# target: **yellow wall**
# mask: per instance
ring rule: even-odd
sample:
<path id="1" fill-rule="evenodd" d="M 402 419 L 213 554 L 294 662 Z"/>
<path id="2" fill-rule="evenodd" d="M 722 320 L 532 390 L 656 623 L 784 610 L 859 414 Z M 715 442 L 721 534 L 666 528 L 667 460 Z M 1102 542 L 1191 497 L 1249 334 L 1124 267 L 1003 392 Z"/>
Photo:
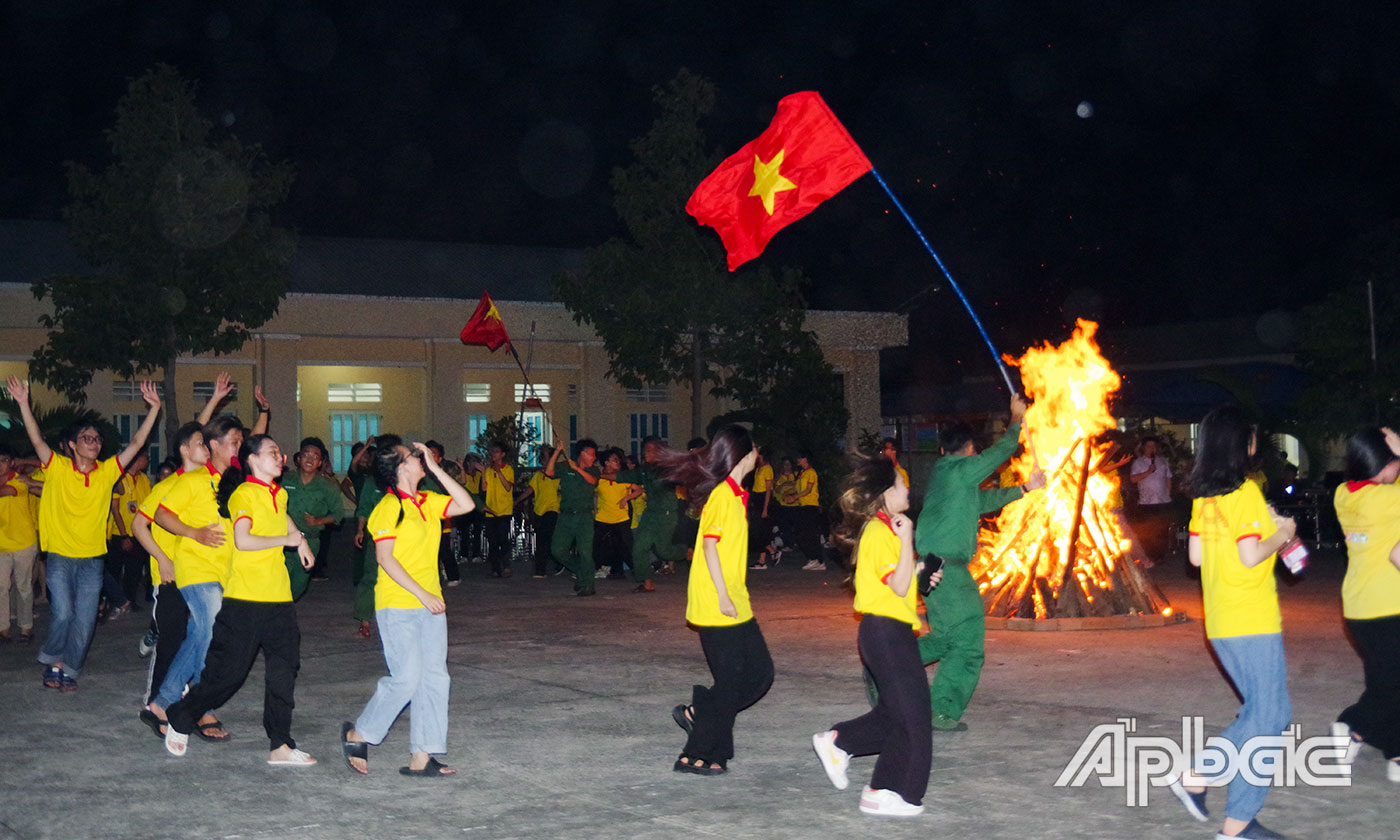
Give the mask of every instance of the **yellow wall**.
<path id="1" fill-rule="evenodd" d="M 333 443 L 331 417 L 332 413 L 361 412 L 379 414 L 379 432 L 397 434 L 408 440 L 426 440 L 429 436 L 425 421 L 426 377 L 423 368 L 379 366 L 319 365 L 315 366 L 297 366 L 297 379 L 300 386 L 300 437 L 318 436 L 330 447 Z M 380 403 L 330 403 L 327 398 L 327 387 L 333 383 L 371 383 L 381 383 L 382 398 Z M 296 442 L 288 440 L 283 447 L 294 447 Z M 275 421 L 273 433 L 276 438 Z"/>

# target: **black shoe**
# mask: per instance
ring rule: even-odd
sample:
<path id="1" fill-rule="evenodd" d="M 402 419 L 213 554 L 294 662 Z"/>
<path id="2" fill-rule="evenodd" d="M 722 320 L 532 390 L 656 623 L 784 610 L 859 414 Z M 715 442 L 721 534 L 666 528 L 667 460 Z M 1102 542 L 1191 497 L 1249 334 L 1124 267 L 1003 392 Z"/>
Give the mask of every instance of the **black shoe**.
<path id="1" fill-rule="evenodd" d="M 584 589 L 579 589 L 575 592 L 577 596 L 592 596 L 596 594 L 596 590 L 592 587 Z"/>
<path id="2" fill-rule="evenodd" d="M 1234 837 L 1250 840 L 1286 840 L 1285 836 L 1263 826 L 1256 820 L 1252 819 L 1240 833 Z M 1228 838 L 1231 836 L 1221 833 L 1217 833 L 1216 838 Z"/>

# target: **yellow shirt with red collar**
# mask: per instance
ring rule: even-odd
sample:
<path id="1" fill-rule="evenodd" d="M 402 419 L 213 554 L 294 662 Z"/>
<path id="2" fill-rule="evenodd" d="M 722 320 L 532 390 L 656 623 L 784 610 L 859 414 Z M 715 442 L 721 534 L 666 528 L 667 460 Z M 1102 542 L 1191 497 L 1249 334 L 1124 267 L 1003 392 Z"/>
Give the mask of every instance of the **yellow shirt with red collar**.
<path id="1" fill-rule="evenodd" d="M 801 472 L 797 478 L 798 506 L 819 506 L 818 476 L 815 470 L 809 467 Z"/>
<path id="2" fill-rule="evenodd" d="M 890 517 L 881 510 L 875 518 L 868 521 L 862 530 L 856 550 L 855 589 L 854 609 L 862 614 L 880 615 L 910 624 L 915 632 L 922 626 L 917 613 L 917 589 L 912 578 L 905 595 L 901 597 L 896 594 L 889 584 L 899 562 L 901 550 L 900 540 L 894 531 Z"/>
<path id="3" fill-rule="evenodd" d="M 192 538 L 181 539 L 172 558 L 175 568 L 177 586 L 184 587 L 196 584 L 214 582 L 222 584 L 227 580 L 229 560 L 233 547 L 231 523 L 220 516 L 216 496 L 220 475 L 211 465 L 207 464 L 195 470 L 182 473 L 158 503 L 158 507 L 174 515 L 186 526 L 197 529 L 217 523 L 223 526 L 224 542 L 218 547 L 209 547 Z"/>
<path id="4" fill-rule="evenodd" d="M 1343 613 L 1347 619 L 1372 619 L 1400 614 L 1400 571 L 1390 560 L 1390 552 L 1400 541 L 1400 485 L 1365 482 L 1346 482 L 1336 489 L 1334 500 L 1338 521 L 1345 535 L 1348 558 L 1347 571 L 1342 585 Z"/>
<path id="5" fill-rule="evenodd" d="M 224 598 L 261 602 L 290 602 L 292 597 L 284 550 L 281 545 L 250 551 L 239 550 L 235 545 L 230 561 L 228 578 L 224 590 Z M 268 484 L 250 475 L 230 496 L 228 507 L 234 529 L 241 520 L 249 520 L 251 535 L 261 537 L 273 537 L 285 540 L 288 534 L 287 491 L 277 483 Z M 229 540 L 234 540 L 232 527 L 229 532 Z"/>
<path id="6" fill-rule="evenodd" d="M 1194 499 L 1189 527 L 1190 534 L 1200 538 L 1202 555 L 1201 576 L 1207 638 L 1218 638 L 1281 632 L 1281 619 L 1273 569 L 1277 557 L 1273 555 L 1251 568 L 1244 567 L 1238 552 L 1238 542 L 1247 538 L 1267 539 L 1277 531 L 1259 486 L 1246 479 L 1237 489 L 1227 494 Z"/>
<path id="7" fill-rule="evenodd" d="M 155 523 L 155 515 L 162 501 L 184 472 L 182 468 L 156 484 L 138 506 L 137 514 L 150 522 L 150 532 L 157 545 L 173 563 L 180 537 L 166 530 Z M 161 583 L 158 563 L 153 555 L 150 558 L 151 580 L 157 587 Z"/>
<path id="8" fill-rule="evenodd" d="M 606 524 L 616 524 L 630 521 L 630 513 L 626 504 L 620 504 L 630 491 L 630 484 L 603 477 L 599 479 L 595 489 L 595 522 Z"/>
<path id="9" fill-rule="evenodd" d="M 39 508 L 39 536 L 42 550 L 65 557 L 84 558 L 104 556 L 107 551 L 107 529 L 113 487 L 123 471 L 116 457 L 97 462 L 90 472 L 84 473 L 66 456 L 54 452 L 45 465 L 45 482 Z"/>
<path id="10" fill-rule="evenodd" d="M 772 466 L 768 464 L 764 464 L 755 470 L 752 485 L 752 493 L 767 493 L 774 480 L 774 474 Z"/>
<path id="11" fill-rule="evenodd" d="M 125 535 L 129 538 L 132 534 L 132 524 L 141 503 L 152 489 L 148 478 L 145 473 L 132 474 L 124 472 L 113 489 L 112 494 L 115 512 L 109 519 L 108 538 Z M 120 530 L 117 526 L 120 519 Z"/>
<path id="12" fill-rule="evenodd" d="M 34 546 L 37 534 L 28 497 L 30 496 L 27 484 L 13 471 L 6 476 L 0 478 L 0 486 L 6 486 L 14 489 L 15 495 L 0 497 L 0 553 L 14 552 Z"/>
<path id="13" fill-rule="evenodd" d="M 700 626 L 730 626 L 740 624 L 753 618 L 749 597 L 746 587 L 748 528 L 746 509 L 749 494 L 729 477 L 713 489 L 705 503 L 700 516 L 694 556 L 689 576 L 686 619 L 690 624 Z M 720 612 L 718 594 L 704 554 L 704 542 L 713 539 L 724 583 L 737 614 L 733 618 Z"/>
<path id="14" fill-rule="evenodd" d="M 480 480 L 483 491 L 485 516 L 489 518 L 512 515 L 514 503 L 512 490 L 507 488 L 505 481 L 514 484 L 514 468 L 506 464 L 499 468 L 501 474 L 499 476 L 495 469 L 488 465 Z"/>
<path id="15" fill-rule="evenodd" d="M 376 544 L 392 540 L 394 557 L 414 581 L 432 595 L 441 597 L 441 585 L 438 570 L 438 552 L 442 535 L 441 524 L 452 501 L 449 496 L 420 490 L 415 497 L 403 496 L 395 486 L 376 505 L 367 522 L 368 531 Z M 375 587 L 375 609 L 417 609 L 423 607 L 422 601 L 401 586 L 381 569 Z"/>

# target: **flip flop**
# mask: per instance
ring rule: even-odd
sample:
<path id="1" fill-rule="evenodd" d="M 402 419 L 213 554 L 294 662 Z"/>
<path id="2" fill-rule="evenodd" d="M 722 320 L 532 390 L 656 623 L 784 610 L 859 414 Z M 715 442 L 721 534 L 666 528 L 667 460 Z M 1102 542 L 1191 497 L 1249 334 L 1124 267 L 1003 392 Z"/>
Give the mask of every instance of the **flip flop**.
<path id="1" fill-rule="evenodd" d="M 348 735 L 354 728 L 352 722 L 342 722 L 340 738 L 344 757 L 348 768 L 357 774 L 368 775 L 367 757 L 368 753 L 368 742 L 349 742 Z M 366 761 L 366 769 L 361 770 L 349 762 L 352 757 Z"/>
<path id="2" fill-rule="evenodd" d="M 684 704 L 679 704 L 673 708 L 672 713 L 673 720 L 688 734 L 692 733 L 693 729 L 693 720 L 691 716 L 687 714 L 690 710 L 688 706 Z"/>
<path id="3" fill-rule="evenodd" d="M 157 715 L 148 709 L 142 709 L 140 713 L 140 719 L 143 724 L 147 725 L 158 738 L 164 739 L 165 733 L 161 731 L 162 727 L 166 726 L 166 721 L 162 721 Z"/>
<path id="4" fill-rule="evenodd" d="M 208 734 L 208 730 L 217 729 L 224 729 L 223 724 L 217 718 L 213 721 L 201 724 L 197 723 L 194 734 L 205 741 L 214 742 L 228 742 L 231 738 L 231 734 L 225 730 L 223 736 L 215 736 Z"/>
<path id="5" fill-rule="evenodd" d="M 455 775 L 456 771 L 449 767 L 438 762 L 435 758 L 430 756 L 425 767 L 419 771 L 406 766 L 399 769 L 400 775 L 417 777 L 438 778 Z"/>
<path id="6" fill-rule="evenodd" d="M 722 775 L 727 772 L 727 768 L 724 764 L 717 762 L 709 762 L 689 755 L 683 754 L 673 765 L 674 772 L 686 773 L 704 776 L 713 776 Z"/>

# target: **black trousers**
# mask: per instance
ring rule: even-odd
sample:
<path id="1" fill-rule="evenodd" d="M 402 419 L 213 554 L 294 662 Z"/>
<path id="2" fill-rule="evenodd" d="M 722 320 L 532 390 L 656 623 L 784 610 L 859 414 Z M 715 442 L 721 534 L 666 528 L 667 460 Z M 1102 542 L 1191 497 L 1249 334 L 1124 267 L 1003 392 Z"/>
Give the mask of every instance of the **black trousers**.
<path id="1" fill-rule="evenodd" d="M 189 609 L 176 583 L 161 583 L 156 592 L 156 599 L 153 614 L 158 640 L 150 661 L 145 703 L 149 704 L 159 692 L 170 666 L 184 641 L 189 619 Z"/>
<path id="2" fill-rule="evenodd" d="M 629 521 L 614 523 L 605 523 L 595 520 L 593 554 L 595 567 L 609 566 L 613 575 L 619 577 L 623 576 L 623 569 L 631 564 L 632 535 Z"/>
<path id="3" fill-rule="evenodd" d="M 300 635 L 294 605 L 290 602 L 265 603 L 225 598 L 215 621 L 212 639 L 199 680 L 185 697 L 166 710 L 170 725 L 178 732 L 188 734 L 194 730 L 196 722 L 208 711 L 219 708 L 235 695 L 248 676 L 260 649 L 265 663 L 264 727 L 272 751 L 283 745 L 296 748 L 290 730 L 294 699 L 294 685 L 299 666 Z"/>
<path id="4" fill-rule="evenodd" d="M 1372 619 L 1347 619 L 1346 623 L 1363 661 L 1365 688 L 1357 702 L 1345 709 L 1338 718 L 1368 743 L 1380 749 L 1388 761 L 1400 755 L 1400 614 Z"/>
<path id="5" fill-rule="evenodd" d="M 875 680 L 879 696 L 876 706 L 867 714 L 832 726 L 837 732 L 836 746 L 853 755 L 879 754 L 870 783 L 871 788 L 894 790 L 909 804 L 922 804 L 930 773 L 932 732 L 928 680 L 919 653 L 916 636 L 909 624 L 884 616 L 867 614 L 862 618 L 858 632 L 858 649 L 863 662 Z"/>
<path id="6" fill-rule="evenodd" d="M 772 537 L 770 521 L 763 518 L 762 514 L 767 493 L 759 493 L 755 492 L 750 494 L 747 506 L 748 529 L 749 533 L 748 554 L 755 555 L 766 549 Z"/>
<path id="7" fill-rule="evenodd" d="M 755 618 L 737 625 L 698 628 L 699 638 L 715 683 L 710 687 L 694 685 L 692 699 L 694 726 L 684 748 L 685 754 L 708 763 L 725 763 L 734 756 L 733 729 L 737 714 L 755 703 L 766 694 L 774 678 L 773 661 Z"/>
<path id="8" fill-rule="evenodd" d="M 445 580 L 452 581 L 460 581 L 460 573 L 457 559 L 452 549 L 450 533 L 442 532 L 440 542 L 438 556 L 440 568 Z"/>
<path id="9" fill-rule="evenodd" d="M 822 521 L 822 511 L 821 507 L 804 505 L 791 508 L 795 519 L 796 540 L 798 548 L 808 560 L 823 561 L 823 556 L 821 543 Z"/>
<path id="10" fill-rule="evenodd" d="M 126 598 L 133 606 L 146 600 L 147 596 L 148 556 L 134 538 L 115 536 L 109 539 L 105 568 L 121 586 L 122 591 Z M 123 542 L 129 547 L 123 549 Z M 115 607 L 116 603 L 108 606 Z"/>
<path id="11" fill-rule="evenodd" d="M 551 555 L 551 545 L 556 524 L 558 520 L 558 512 L 551 511 L 541 514 L 532 514 L 535 532 L 534 569 L 534 574 L 538 576 L 546 575 Z"/>
<path id="12" fill-rule="evenodd" d="M 509 566 L 511 561 L 511 552 L 510 529 L 512 516 L 486 516 L 484 526 L 488 549 L 488 559 L 492 573 L 499 573 Z"/>

